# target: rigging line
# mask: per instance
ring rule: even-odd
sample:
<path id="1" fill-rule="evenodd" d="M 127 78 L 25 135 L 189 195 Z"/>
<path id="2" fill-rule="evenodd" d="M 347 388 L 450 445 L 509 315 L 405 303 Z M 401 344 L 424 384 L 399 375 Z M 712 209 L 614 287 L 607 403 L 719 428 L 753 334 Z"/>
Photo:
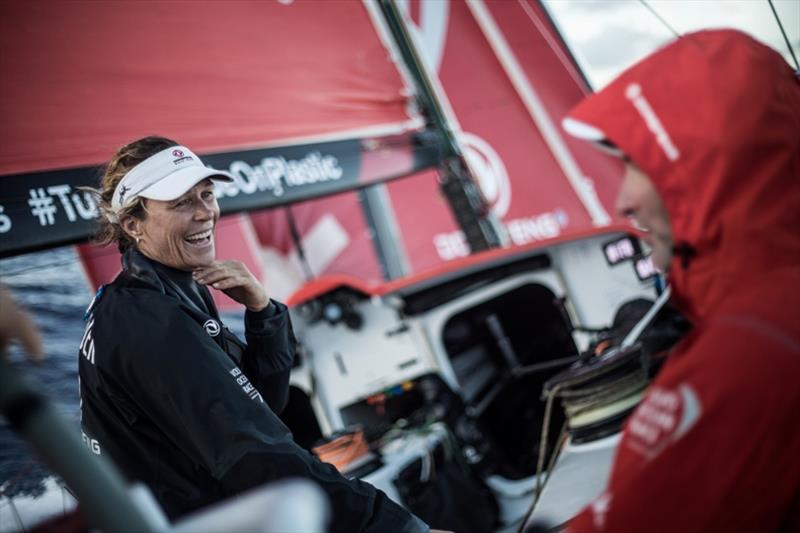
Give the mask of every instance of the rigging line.
<path id="1" fill-rule="evenodd" d="M 652 6 L 649 5 L 646 0 L 639 0 L 639 2 L 651 12 L 677 39 L 683 37 L 671 26 L 666 22 L 666 20 L 659 15 Z"/>
<path id="2" fill-rule="evenodd" d="M 778 14 L 775 8 L 772 0 L 767 0 L 770 6 L 780 30 L 783 36 L 792 58 L 793 58 L 797 72 L 800 73 L 800 64 L 794 52 L 793 48 L 789 39 L 785 31 Z"/>
<path id="3" fill-rule="evenodd" d="M 9 504 L 12 511 L 14 515 L 16 521 L 20 529 L 18 530 L 24 533 L 27 531 L 20 515 L 13 500 L 9 498 Z"/>
<path id="4" fill-rule="evenodd" d="M 315 279 L 312 269 L 305 253 L 305 249 L 298 229 L 291 205 L 287 205 L 284 209 L 290 232 L 291 238 L 295 247 L 299 261 L 302 267 L 307 282 Z"/>
<path id="5" fill-rule="evenodd" d="M 557 44 L 545 25 L 540 19 L 529 4 L 524 0 L 517 0 L 520 6 L 542 36 L 551 50 L 556 56 L 584 95 L 588 96 L 591 92 L 586 86 L 586 82 L 576 70 L 574 63 L 566 57 L 562 47 Z"/>

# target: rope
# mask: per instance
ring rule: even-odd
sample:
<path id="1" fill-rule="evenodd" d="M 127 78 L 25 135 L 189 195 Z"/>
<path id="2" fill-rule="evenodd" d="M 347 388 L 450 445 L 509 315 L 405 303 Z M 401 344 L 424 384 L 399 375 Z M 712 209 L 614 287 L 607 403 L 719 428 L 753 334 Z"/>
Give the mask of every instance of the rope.
<path id="1" fill-rule="evenodd" d="M 615 406 L 625 399 L 636 396 L 644 390 L 648 383 L 646 373 L 642 369 L 638 371 L 624 376 L 610 385 L 602 385 L 583 389 L 565 390 L 559 395 L 563 398 L 562 403 L 571 426 L 587 424 L 586 418 L 593 412 L 598 411 Z"/>
<path id="2" fill-rule="evenodd" d="M 639 0 L 641 4 L 645 7 L 665 26 L 676 38 L 680 38 L 681 36 L 674 28 L 667 23 L 665 19 L 660 16 L 645 0 Z"/>
<path id="3" fill-rule="evenodd" d="M 646 370 L 639 365 L 634 369 L 625 371 L 622 375 L 614 376 L 613 374 L 621 370 L 623 365 L 632 361 L 626 357 L 621 363 L 598 367 L 595 371 L 585 373 L 562 381 L 546 392 L 548 402 L 547 409 L 551 409 L 554 397 L 560 397 L 570 429 L 574 430 L 620 415 L 637 403 L 648 384 L 648 376 Z M 609 380 L 598 384 L 589 384 L 598 379 Z"/>
<path id="4" fill-rule="evenodd" d="M 631 409 L 637 404 L 648 384 L 647 371 L 639 363 L 632 350 L 593 368 L 571 377 L 561 378 L 550 388 L 546 383 L 544 393 L 545 407 L 537 462 L 535 495 L 529 510 L 520 525 L 519 532 L 521 533 L 533 513 L 552 472 L 559 453 L 571 430 L 579 429 L 604 420 L 611 420 Z M 544 466 L 553 406 L 556 398 L 560 398 L 566 416 L 566 420 L 561 430 L 556 446 L 553 450 L 546 471 Z M 635 368 L 624 368 L 635 363 Z"/>
<path id="5" fill-rule="evenodd" d="M 17 509 L 13 499 L 9 498 L 8 500 L 9 504 L 19 528 L 20 532 L 24 533 L 27 531 L 25 527 L 24 523 Z"/>
<path id="6" fill-rule="evenodd" d="M 767 0 L 770 6 L 780 30 L 783 36 L 792 58 L 793 58 L 797 72 L 800 73 L 800 64 L 794 52 L 793 48 L 789 39 L 785 31 L 777 12 L 775 8 L 772 0 Z"/>
<path id="7" fill-rule="evenodd" d="M 566 57 L 563 49 L 554 40 L 549 29 L 540 19 L 526 1 L 522 0 L 517 0 L 520 6 L 544 39 L 550 49 L 561 63 L 562 65 L 584 95 L 587 96 L 591 93 L 587 88 L 588 81 L 584 79 L 578 71 L 572 61 Z M 568 47 L 565 41 L 564 46 Z M 552 26 L 556 26 L 553 21 Z"/>
<path id="8" fill-rule="evenodd" d="M 549 433 L 550 420 L 552 412 L 552 406 L 555 398 L 563 384 L 557 384 L 552 390 L 547 393 L 546 400 L 546 404 L 540 441 L 539 452 L 537 460 L 536 489 L 534 504 L 535 505 L 539 498 L 544 484 L 540 480 L 544 465 L 544 459 L 546 452 L 547 440 Z M 555 454 L 555 449 L 553 453 Z"/>
<path id="9" fill-rule="evenodd" d="M 553 402 L 559 390 L 561 385 L 556 385 L 553 390 L 549 391 L 546 395 L 546 404 L 542 430 L 537 461 L 536 484 L 534 499 L 520 524 L 518 533 L 523 533 L 524 528 L 535 509 L 541 495 L 542 491 L 548 480 L 552 471 L 557 458 L 568 434 L 568 422 L 565 421 L 561 429 L 557 443 L 552 451 L 546 472 L 546 479 L 542 481 L 542 476 L 549 432 L 550 420 Z"/>

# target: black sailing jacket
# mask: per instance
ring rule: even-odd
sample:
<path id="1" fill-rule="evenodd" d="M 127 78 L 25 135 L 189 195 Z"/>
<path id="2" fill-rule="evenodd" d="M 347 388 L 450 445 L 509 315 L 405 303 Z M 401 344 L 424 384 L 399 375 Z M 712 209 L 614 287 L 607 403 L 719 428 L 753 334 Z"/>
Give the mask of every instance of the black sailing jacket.
<path id="1" fill-rule="evenodd" d="M 287 308 L 276 302 L 260 313 L 245 312 L 246 345 L 223 326 L 207 288 L 194 285 L 190 273 L 175 271 L 151 261 L 133 249 L 123 256 L 123 271 L 113 282 L 101 289 L 86 314 L 87 325 L 79 356 L 81 419 L 84 440 L 93 452 L 109 456 L 129 478 L 146 482 L 169 516 L 173 518 L 266 482 L 297 475 L 317 481 L 329 497 L 333 510 L 332 531 L 428 531 L 423 523 L 369 484 L 344 478 L 330 465 L 322 463 L 294 443 L 290 432 L 275 413 L 283 411 L 287 397 L 289 375 L 294 355 L 295 341 Z"/>

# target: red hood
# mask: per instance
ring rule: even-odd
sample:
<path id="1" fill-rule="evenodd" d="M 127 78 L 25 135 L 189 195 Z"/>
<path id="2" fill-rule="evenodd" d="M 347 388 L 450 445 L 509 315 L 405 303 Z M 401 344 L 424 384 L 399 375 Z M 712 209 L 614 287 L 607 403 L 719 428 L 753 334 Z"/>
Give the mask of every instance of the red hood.
<path id="1" fill-rule="evenodd" d="M 797 270 L 800 253 L 800 81 L 779 54 L 742 33 L 730 30 L 713 30 L 686 35 L 626 71 L 609 86 L 576 106 L 565 121 L 565 128 L 583 137 L 604 137 L 618 147 L 649 175 L 668 207 L 675 246 L 694 249 L 693 257 L 676 253 L 669 275 L 677 304 L 694 320 L 701 320 L 739 287 L 750 285 L 783 270 Z"/>

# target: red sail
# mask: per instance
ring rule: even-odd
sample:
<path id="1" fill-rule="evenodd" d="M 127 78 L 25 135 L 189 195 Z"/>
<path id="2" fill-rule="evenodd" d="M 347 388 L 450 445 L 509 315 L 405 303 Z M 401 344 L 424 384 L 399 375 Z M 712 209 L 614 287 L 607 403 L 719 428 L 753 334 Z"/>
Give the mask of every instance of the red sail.
<path id="1" fill-rule="evenodd" d="M 5 213 L 12 223 L 1 225 L 11 250 L 48 245 L 46 230 L 67 227 L 62 243 L 81 234 L 74 227 L 89 220 L 91 213 L 74 214 L 75 175 L 63 170 L 79 166 L 83 174 L 94 174 L 92 167 L 105 161 L 121 144 L 150 133 L 169 136 L 203 154 L 388 136 L 418 129 L 424 124 L 408 103 L 410 92 L 374 26 L 371 13 L 359 2 L 268 2 L 74 2 L 32 3 L 18 2 L 4 6 L 0 29 L 4 73 L 0 86 L 4 125 L 0 147 L 0 179 L 6 179 Z M 414 165 L 409 150 L 393 151 L 370 145 L 339 157 L 348 187 L 386 175 L 402 174 Z M 242 258 L 259 277 L 263 277 L 262 253 L 246 215 L 222 219 L 217 236 L 219 256 Z M 109 281 L 120 268 L 117 251 L 79 246 L 78 251 L 93 285 Z M 16 184 L 29 178 L 34 205 L 25 201 L 29 192 L 23 185 L 20 193 L 11 190 L 11 176 Z M 361 220 L 347 225 L 350 232 L 369 232 Z M 371 256 L 368 248 L 355 250 L 366 257 L 357 267 L 362 272 Z M 376 168 L 375 159 L 402 158 Z M 35 238 L 22 235 L 24 225 L 38 232 Z M 257 161 L 247 168 L 258 176 Z"/>
<path id="2" fill-rule="evenodd" d="M 324 138 L 353 138 L 404 130 L 420 122 L 407 113 L 407 89 L 371 22 L 369 14 L 359 2 L 282 2 L 272 0 L 251 2 L 16 2 L 4 5 L 0 33 L 3 62 L 0 107 L 4 125 L 0 139 L 0 175 L 103 163 L 117 147 L 140 136 L 157 133 L 175 138 L 200 153 L 314 141 Z"/>
<path id="3" fill-rule="evenodd" d="M 5 71 L 0 102 L 6 123 L 0 147 L 0 175 L 98 164 L 126 140 L 154 132 L 174 137 L 201 153 L 380 136 L 421 127 L 420 117 L 409 111 L 408 90 L 373 24 L 371 4 L 354 2 L 203 2 L 188 9 L 184 3 L 96 3 L 14 4 L 0 23 Z M 542 7 L 533 0 L 402 1 L 452 116 L 469 163 L 495 213 L 505 223 L 512 246 L 608 223 L 612 209 L 612 193 L 621 173 L 618 163 L 562 135 L 558 123 L 565 112 L 587 92 L 586 86 Z M 311 274 L 344 273 L 378 281 L 383 275 L 371 243 L 372 233 L 355 192 L 292 206 Z M 395 214 L 409 274 L 469 253 L 437 185 L 435 173 L 428 172 L 388 184 L 388 209 Z M 239 218 L 235 226 L 252 222 L 259 245 L 239 233 L 229 239 L 248 243 L 234 253 L 263 268 L 277 296 L 286 296 L 307 277 L 290 237 L 284 209 Z M 411 150 L 386 150 L 365 141 L 352 169 L 361 185 L 381 173 L 398 174 L 413 166 Z M 39 210 L 37 226 L 51 223 L 52 214 Z M 50 188 L 29 192 L 41 196 Z M 68 202 L 65 192 L 55 200 Z M 95 284 L 107 280 L 96 274 Z"/>
<path id="4" fill-rule="evenodd" d="M 533 0 L 509 0 L 454 2 L 429 0 L 404 2 L 416 41 L 441 89 L 439 95 L 450 109 L 470 166 L 494 212 L 506 226 L 510 246 L 587 230 L 614 221 L 613 193 L 623 173 L 619 162 L 563 134 L 559 123 L 565 112 L 590 91 L 543 7 Z M 387 184 L 400 238 L 398 245 L 404 250 L 410 274 L 469 254 L 469 250 L 438 187 L 436 172 L 429 171 Z M 380 276 L 356 198 L 322 199 L 299 210 L 297 220 L 303 235 L 317 227 L 322 217 L 329 217 L 330 238 L 323 252 L 310 246 L 306 251 L 317 267 L 313 274 L 344 273 L 379 282 Z M 275 241 L 261 238 L 264 245 Z"/>
<path id="5" fill-rule="evenodd" d="M 513 246 L 609 223 L 613 209 L 612 192 L 622 173 L 619 163 L 565 137 L 560 130 L 560 118 L 589 91 L 545 12 L 537 1 L 479 1 L 462 2 L 411 2 L 410 13 L 420 48 L 424 51 L 430 70 L 435 71 L 461 131 L 460 139 L 465 149 L 467 160 L 495 214 L 503 221 Z M 446 212 L 434 181 L 429 175 L 388 184 L 411 267 L 416 271 L 469 253 L 462 234 Z"/>

